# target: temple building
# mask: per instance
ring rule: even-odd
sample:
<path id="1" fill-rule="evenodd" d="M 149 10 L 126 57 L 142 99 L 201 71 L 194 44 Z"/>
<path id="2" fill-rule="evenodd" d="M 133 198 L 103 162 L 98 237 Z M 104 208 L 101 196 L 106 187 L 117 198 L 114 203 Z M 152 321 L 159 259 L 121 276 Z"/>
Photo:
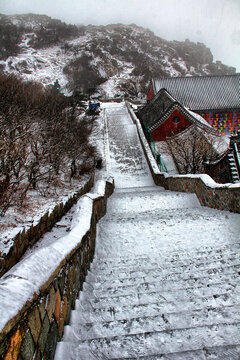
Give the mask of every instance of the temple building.
<path id="1" fill-rule="evenodd" d="M 151 107 L 155 108 L 160 99 L 161 95 L 160 90 L 165 89 L 180 103 L 185 107 L 200 115 L 214 128 L 224 135 L 230 135 L 236 133 L 240 128 L 240 74 L 233 74 L 235 75 L 211 76 L 202 76 L 184 77 L 166 78 L 152 79 L 149 88 L 147 96 L 147 101 L 151 106 L 145 108 L 145 114 Z"/>
<path id="2" fill-rule="evenodd" d="M 205 170 L 217 181 L 222 182 L 239 182 L 239 151 L 231 149 L 230 136 L 236 134 L 240 129 L 240 101 L 239 92 L 240 74 L 235 75 L 219 76 L 188 77 L 152 79 L 147 96 L 147 104 L 136 113 L 141 122 L 150 143 L 154 143 L 154 149 L 162 148 L 162 143 L 166 142 L 170 145 L 170 139 L 188 139 L 197 133 L 199 138 L 204 139 L 204 144 L 205 142 L 211 145 L 216 153 L 214 160 L 206 162 Z M 208 153 L 210 149 L 208 145 Z"/>

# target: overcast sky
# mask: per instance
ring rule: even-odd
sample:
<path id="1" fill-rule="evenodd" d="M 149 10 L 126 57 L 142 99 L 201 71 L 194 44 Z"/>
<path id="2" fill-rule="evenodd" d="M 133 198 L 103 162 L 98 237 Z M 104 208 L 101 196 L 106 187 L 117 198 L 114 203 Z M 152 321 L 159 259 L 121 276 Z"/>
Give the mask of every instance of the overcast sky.
<path id="1" fill-rule="evenodd" d="M 238 72 L 240 72 L 240 0 L 0 0 L 0 12 L 5 14 L 30 13 L 46 14 L 52 17 L 60 19 L 68 23 L 81 24 L 98 24 L 121 23 L 128 24 L 133 23 L 148 28 L 158 35 L 168 40 L 184 40 L 188 38 L 193 41 L 197 41 L 205 43 L 211 50 L 214 56 L 214 60 L 219 60 L 228 65 L 236 67 Z"/>

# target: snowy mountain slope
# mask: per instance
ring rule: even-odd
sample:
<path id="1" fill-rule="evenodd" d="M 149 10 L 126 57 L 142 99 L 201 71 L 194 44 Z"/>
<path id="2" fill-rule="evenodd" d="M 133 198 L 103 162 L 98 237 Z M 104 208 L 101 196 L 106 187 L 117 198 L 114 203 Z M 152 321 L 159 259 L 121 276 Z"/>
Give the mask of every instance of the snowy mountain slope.
<path id="1" fill-rule="evenodd" d="M 229 74 L 234 73 L 235 69 L 219 63 L 215 64 L 210 50 L 202 43 L 194 43 L 188 40 L 184 42 L 174 41 L 168 41 L 156 36 L 149 30 L 133 25 L 125 25 L 119 24 L 103 26 L 79 26 L 67 25 L 59 20 L 54 20 L 44 15 L 37 15 L 30 14 L 26 15 L 7 16 L 0 15 L 0 26 L 2 30 L 2 37 L 0 41 L 2 45 L 0 67 L 5 72 L 18 74 L 26 79 L 39 81 L 46 85 L 52 83 L 58 78 L 65 94 L 77 89 L 86 92 L 96 92 L 106 97 L 115 97 L 127 95 L 133 97 L 144 95 L 149 79 L 153 76 L 186 76 L 212 74 Z M 6 29 L 13 35 L 9 37 L 12 48 L 6 41 Z"/>

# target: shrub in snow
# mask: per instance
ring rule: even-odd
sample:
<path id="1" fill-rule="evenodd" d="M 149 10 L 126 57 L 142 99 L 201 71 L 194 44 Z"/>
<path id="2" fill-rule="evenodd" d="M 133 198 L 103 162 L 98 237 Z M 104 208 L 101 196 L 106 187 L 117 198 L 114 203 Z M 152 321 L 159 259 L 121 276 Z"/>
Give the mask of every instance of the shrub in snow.
<path id="1" fill-rule="evenodd" d="M 56 94 L 37 83 L 29 82 L 24 82 L 14 76 L 8 76 L 1 73 L 0 78 L 0 215 L 4 215 L 9 207 L 17 204 L 21 205 L 29 189 L 37 189 L 46 194 L 53 189 L 56 182 L 61 182 L 64 177 L 70 179 L 92 170 L 94 166 L 95 150 L 88 140 L 92 129 L 91 119 L 79 116 L 79 105 L 61 94 Z"/>

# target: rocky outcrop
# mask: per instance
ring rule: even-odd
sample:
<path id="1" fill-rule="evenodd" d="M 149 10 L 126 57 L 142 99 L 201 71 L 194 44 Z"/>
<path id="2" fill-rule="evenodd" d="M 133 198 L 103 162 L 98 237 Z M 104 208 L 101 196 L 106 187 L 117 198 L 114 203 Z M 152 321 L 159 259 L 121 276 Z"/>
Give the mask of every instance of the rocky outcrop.
<path id="1" fill-rule="evenodd" d="M 5 42 L 6 36 L 10 36 L 4 33 L 0 53 L 5 62 L 1 64 L 4 71 L 19 73 L 24 77 L 39 80 L 36 69 L 40 71 L 44 66 L 49 67 L 49 61 L 57 72 L 60 83 L 69 91 L 76 89 L 88 92 L 94 92 L 103 97 L 109 88 L 98 86 L 110 79 L 113 81 L 111 97 L 128 96 L 134 98 L 145 95 L 150 77 L 161 77 L 201 75 L 230 74 L 236 73 L 236 69 L 226 66 L 220 62 L 214 63 L 211 51 L 202 43 L 195 43 L 187 39 L 183 41 L 168 41 L 163 39 L 147 29 L 134 25 L 117 24 L 104 26 L 95 26 L 91 25 L 78 27 L 66 24 L 48 17 L 30 14 L 31 15 L 0 16 L 0 25 L 3 29 L 12 28 L 11 33 L 17 36 L 11 36 L 11 42 Z M 21 54 L 27 53 L 30 55 L 24 63 Z M 20 58 L 6 58 L 11 55 L 15 56 L 19 52 Z M 48 52 L 42 56 L 41 50 L 48 48 Z M 44 83 L 50 80 L 41 78 Z M 24 64 L 24 68 L 20 65 Z"/>

